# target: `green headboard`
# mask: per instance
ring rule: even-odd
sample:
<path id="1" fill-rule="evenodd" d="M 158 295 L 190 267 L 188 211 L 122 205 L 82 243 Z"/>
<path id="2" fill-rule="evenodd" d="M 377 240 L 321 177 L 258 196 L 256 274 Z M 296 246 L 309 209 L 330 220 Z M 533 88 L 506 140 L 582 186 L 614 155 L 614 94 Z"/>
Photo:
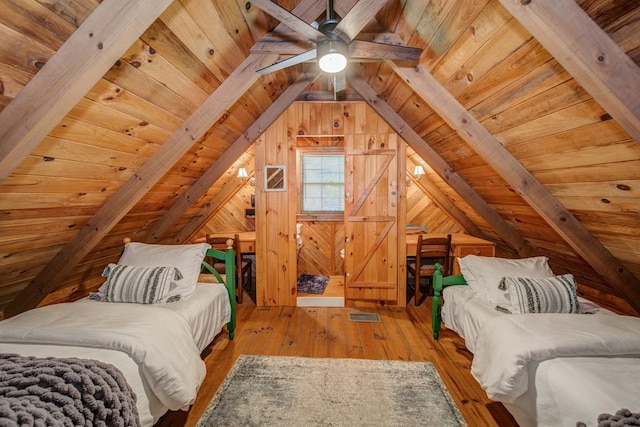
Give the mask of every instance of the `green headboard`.
<path id="1" fill-rule="evenodd" d="M 434 296 L 432 302 L 432 319 L 433 337 L 437 340 L 439 336 L 439 332 L 441 328 L 441 323 L 442 291 L 445 286 L 454 286 L 467 285 L 467 283 L 462 275 L 455 275 L 443 277 L 441 273 L 442 264 L 436 263 L 435 266 L 436 269 L 433 278 L 433 282 Z"/>
<path id="2" fill-rule="evenodd" d="M 201 262 L 204 269 L 213 274 L 219 282 L 224 284 L 227 290 L 231 307 L 231 318 L 227 326 L 229 337 L 232 340 L 234 336 L 236 324 L 236 301 L 235 256 L 233 248 L 229 247 L 226 251 L 222 251 L 214 249 L 208 249 L 206 253 L 205 257 L 211 257 L 215 259 L 223 261 L 225 264 L 225 271 L 230 273 L 225 274 L 225 280 L 223 280 L 220 274 L 209 264 L 205 261 Z"/>

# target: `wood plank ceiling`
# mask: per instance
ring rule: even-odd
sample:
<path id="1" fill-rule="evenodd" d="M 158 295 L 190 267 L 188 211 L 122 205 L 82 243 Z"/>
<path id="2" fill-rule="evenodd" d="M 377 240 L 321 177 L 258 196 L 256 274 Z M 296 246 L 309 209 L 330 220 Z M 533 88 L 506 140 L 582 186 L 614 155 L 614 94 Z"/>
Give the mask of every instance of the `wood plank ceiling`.
<path id="1" fill-rule="evenodd" d="M 122 237 L 161 242 L 186 242 L 206 221 L 225 186 L 235 175 L 234 161 L 251 162 L 242 152 L 303 90 L 323 92 L 328 86 L 324 75 L 317 79 L 312 65 L 295 66 L 262 77 L 254 71 L 282 57 L 259 52 L 272 31 L 290 31 L 249 2 L 221 0 L 99 1 L 0 0 L 0 189 L 0 308 L 10 316 L 37 304 L 77 298 L 98 287 L 103 265 L 118 258 Z M 556 273 L 573 272 L 582 288 L 603 299 L 621 297 L 640 312 L 640 68 L 640 6 L 636 0 L 577 0 L 516 2 L 509 0 L 388 0 L 360 37 L 384 32 L 384 39 L 425 49 L 417 68 L 385 62 L 351 63 L 348 88 L 370 104 L 411 145 L 411 160 L 429 166 L 422 188 L 469 232 L 495 241 L 502 256 L 547 255 Z M 277 2 L 308 22 L 323 20 L 325 2 L 282 0 Z M 338 14 L 344 17 L 356 0 L 335 1 Z"/>

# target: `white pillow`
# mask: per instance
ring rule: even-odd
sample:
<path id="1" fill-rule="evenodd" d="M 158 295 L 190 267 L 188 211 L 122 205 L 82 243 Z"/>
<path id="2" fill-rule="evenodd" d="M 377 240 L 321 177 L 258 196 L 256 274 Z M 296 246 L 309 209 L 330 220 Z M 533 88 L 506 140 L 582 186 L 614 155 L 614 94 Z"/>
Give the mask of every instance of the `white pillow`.
<path id="1" fill-rule="evenodd" d="M 172 281 L 172 286 L 169 292 L 166 296 L 166 299 L 175 299 L 178 295 L 183 299 L 189 296 L 194 292 L 200 271 L 202 262 L 207 250 L 212 247 L 207 243 L 180 245 L 162 245 L 148 244 L 137 242 L 131 242 L 126 244 L 122 255 L 118 262 L 121 265 L 125 265 L 143 267 L 175 267 L 182 273 L 183 279 Z"/>
<path id="2" fill-rule="evenodd" d="M 182 276 L 178 268 L 172 267 L 140 267 L 116 264 L 110 263 L 105 269 L 102 275 L 107 278 L 103 291 L 107 302 L 139 303 L 144 304 L 152 304 L 164 302 L 170 290 L 172 281 L 181 279 Z"/>
<path id="3" fill-rule="evenodd" d="M 508 291 L 499 290 L 500 281 L 505 277 L 546 278 L 555 276 L 548 264 L 548 258 L 543 256 L 520 259 L 509 259 L 493 257 L 486 257 L 470 255 L 458 259 L 461 272 L 471 289 L 481 298 L 492 305 L 507 308 L 511 306 Z"/>
<path id="4" fill-rule="evenodd" d="M 538 279 L 505 277 L 502 281 L 500 287 L 509 292 L 511 304 L 510 312 L 514 314 L 535 313 L 581 313 L 580 306 L 576 293 L 577 284 L 572 273 L 558 276 L 547 278 Z"/>

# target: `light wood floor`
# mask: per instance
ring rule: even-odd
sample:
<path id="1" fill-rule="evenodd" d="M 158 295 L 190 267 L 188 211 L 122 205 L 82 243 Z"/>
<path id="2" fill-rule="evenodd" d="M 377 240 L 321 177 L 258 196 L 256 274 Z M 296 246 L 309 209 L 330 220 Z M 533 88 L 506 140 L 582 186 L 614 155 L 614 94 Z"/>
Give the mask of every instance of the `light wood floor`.
<path id="1" fill-rule="evenodd" d="M 430 298 L 417 308 L 412 303 L 406 309 L 396 308 L 384 308 L 368 310 L 381 314 L 381 323 L 352 322 L 347 319 L 351 308 L 319 307 L 257 307 L 246 297 L 243 304 L 238 305 L 238 326 L 235 339 L 231 342 L 226 333 L 221 333 L 203 353 L 207 368 L 207 376 L 200 390 L 196 401 L 188 413 L 180 411 L 167 413 L 156 425 L 161 426 L 194 426 L 235 361 L 240 354 L 278 355 L 325 358 L 353 358 L 422 361 L 433 362 L 469 426 L 489 426 L 512 427 L 518 425 L 501 404 L 488 400 L 484 392 L 470 374 L 471 353 L 465 348 L 463 340 L 451 331 L 444 329 L 438 342 L 433 340 L 430 322 Z"/>

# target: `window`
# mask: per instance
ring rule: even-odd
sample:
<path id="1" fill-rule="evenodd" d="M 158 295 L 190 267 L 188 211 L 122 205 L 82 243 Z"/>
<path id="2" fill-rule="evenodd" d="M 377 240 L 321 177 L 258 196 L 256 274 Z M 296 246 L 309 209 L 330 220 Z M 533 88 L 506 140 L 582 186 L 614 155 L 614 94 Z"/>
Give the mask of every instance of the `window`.
<path id="1" fill-rule="evenodd" d="M 344 211 L 344 154 L 316 154 L 304 153 L 302 156 L 301 166 L 302 178 L 301 182 L 302 208 L 302 212 L 340 212 Z"/>

